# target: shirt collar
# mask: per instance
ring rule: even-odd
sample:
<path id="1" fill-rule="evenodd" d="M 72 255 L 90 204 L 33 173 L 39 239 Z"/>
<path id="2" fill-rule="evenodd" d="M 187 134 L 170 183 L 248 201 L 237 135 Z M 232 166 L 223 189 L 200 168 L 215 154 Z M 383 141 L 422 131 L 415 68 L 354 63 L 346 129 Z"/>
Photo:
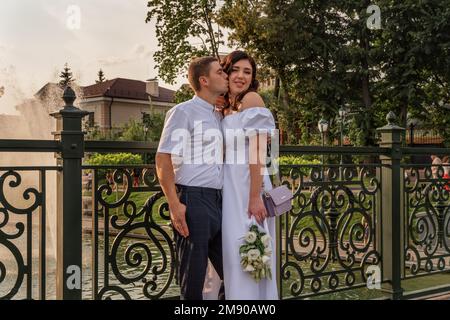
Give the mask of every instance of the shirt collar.
<path id="1" fill-rule="evenodd" d="M 215 109 L 214 105 L 213 105 L 201 98 L 196 95 L 192 99 L 195 104 L 200 106 L 204 109 L 208 111 L 214 112 L 215 110 Z"/>

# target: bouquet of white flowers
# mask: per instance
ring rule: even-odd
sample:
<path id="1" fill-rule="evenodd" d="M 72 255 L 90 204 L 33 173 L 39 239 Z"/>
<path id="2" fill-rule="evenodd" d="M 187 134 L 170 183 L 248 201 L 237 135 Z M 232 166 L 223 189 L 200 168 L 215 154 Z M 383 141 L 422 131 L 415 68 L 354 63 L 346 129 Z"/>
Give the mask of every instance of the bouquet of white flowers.
<path id="1" fill-rule="evenodd" d="M 258 282 L 264 278 L 272 279 L 271 266 L 270 267 L 272 251 L 271 246 L 271 236 L 261 231 L 256 224 L 252 224 L 244 238 L 244 244 L 241 245 L 239 251 L 241 259 L 241 266 L 245 272 L 249 272 L 256 282 Z"/>

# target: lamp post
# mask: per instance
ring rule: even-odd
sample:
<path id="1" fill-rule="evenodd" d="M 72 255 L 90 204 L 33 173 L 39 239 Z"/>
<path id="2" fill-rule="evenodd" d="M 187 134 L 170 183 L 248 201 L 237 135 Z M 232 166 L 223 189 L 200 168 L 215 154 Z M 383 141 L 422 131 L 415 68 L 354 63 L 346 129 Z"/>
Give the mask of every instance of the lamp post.
<path id="1" fill-rule="evenodd" d="M 143 127 L 144 131 L 144 141 L 147 141 L 148 125 L 144 123 L 144 129 Z"/>
<path id="2" fill-rule="evenodd" d="M 328 122 L 323 118 L 319 120 L 318 124 L 318 128 L 321 134 L 322 143 L 322 147 L 326 146 L 325 145 L 325 135 L 328 130 Z M 323 183 L 325 180 L 325 169 L 324 171 L 325 165 L 325 156 L 323 152 L 322 155 L 322 163 L 321 178 Z M 325 224 L 321 219 L 321 228 L 322 230 L 326 230 Z M 325 219 L 325 212 L 321 211 L 323 215 L 323 219 Z"/>
<path id="3" fill-rule="evenodd" d="M 326 146 L 325 145 L 325 138 L 324 140 L 325 135 L 328 130 L 328 122 L 324 119 L 323 118 L 319 120 L 318 124 L 318 128 L 321 134 L 322 142 L 322 147 Z M 324 179 L 324 167 L 325 163 L 324 159 L 324 154 L 322 154 L 322 179 Z"/>
<path id="4" fill-rule="evenodd" d="M 144 135 L 144 141 L 148 140 L 147 139 L 147 134 L 149 127 L 149 115 L 145 112 L 141 112 L 142 114 L 142 119 Z"/>
<path id="5" fill-rule="evenodd" d="M 145 113 L 147 112 L 143 112 L 142 113 L 143 130 L 144 132 L 144 140 L 146 143 L 147 139 L 147 135 L 149 128 L 149 114 Z M 147 153 L 144 153 L 144 162 L 146 165 L 147 161 Z"/>
<path id="6" fill-rule="evenodd" d="M 347 111 L 345 107 L 341 107 L 338 112 L 339 113 L 340 123 L 340 146 L 342 147 L 344 142 L 343 133 L 345 118 L 347 114 Z M 344 163 L 343 162 L 343 155 L 341 152 L 340 157 L 340 170 L 341 178 L 342 180 L 342 175 L 343 169 L 342 167 Z"/>

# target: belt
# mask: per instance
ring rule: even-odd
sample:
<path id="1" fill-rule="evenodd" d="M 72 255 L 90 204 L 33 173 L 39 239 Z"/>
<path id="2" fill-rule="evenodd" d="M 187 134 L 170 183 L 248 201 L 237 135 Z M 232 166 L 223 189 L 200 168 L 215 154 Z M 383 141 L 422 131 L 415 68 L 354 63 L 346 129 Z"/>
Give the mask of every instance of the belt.
<path id="1" fill-rule="evenodd" d="M 177 192 L 181 192 L 181 191 L 189 193 L 196 193 L 214 195 L 222 195 L 222 191 L 221 189 L 217 189 L 204 187 L 192 186 L 188 186 L 176 184 L 176 186 Z"/>

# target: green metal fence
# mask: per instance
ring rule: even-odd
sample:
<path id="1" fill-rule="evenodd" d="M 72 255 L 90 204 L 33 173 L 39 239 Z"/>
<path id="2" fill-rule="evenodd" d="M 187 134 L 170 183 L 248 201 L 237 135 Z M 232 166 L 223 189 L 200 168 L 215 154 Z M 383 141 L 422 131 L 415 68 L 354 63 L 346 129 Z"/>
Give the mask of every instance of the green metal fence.
<path id="1" fill-rule="evenodd" d="M 58 120 L 54 141 L 23 140 L 0 140 L 0 152 L 36 152 L 57 154 L 57 166 L 15 167 L 0 167 L 0 299 L 46 299 L 53 296 L 59 299 L 176 299 L 180 295 L 175 270 L 176 260 L 167 205 L 159 187 L 153 166 L 82 166 L 84 152 L 118 152 L 155 153 L 155 144 L 140 142 L 85 141 L 81 126 L 82 117 L 86 114 L 73 106 L 74 94 L 67 89 L 64 96 L 66 106 L 53 116 Z M 394 125 L 394 117 L 390 113 L 387 126 L 378 129 L 381 136 L 379 147 L 346 147 L 280 146 L 280 154 L 326 156 L 323 164 L 287 165 L 281 167 L 282 181 L 294 191 L 293 209 L 277 221 L 277 276 L 281 299 L 332 298 L 376 298 L 407 299 L 450 290 L 445 280 L 420 290 L 408 290 L 408 281 L 421 281 L 437 275 L 447 276 L 450 266 L 450 225 L 448 180 L 444 175 L 445 167 L 409 163 L 410 155 L 450 154 L 450 148 L 404 148 L 401 141 L 405 129 Z M 56 247 L 55 272 L 51 273 L 48 258 L 48 205 L 45 200 L 50 172 L 56 175 Z M 90 171 L 92 179 L 89 186 L 83 185 L 82 173 Z M 144 172 L 137 184 L 131 173 L 135 167 Z M 354 159 L 354 162 L 339 165 L 332 157 Z M 25 180 L 34 175 L 37 182 L 34 187 L 26 187 Z M 11 193 L 22 202 L 27 205 L 19 205 L 10 199 Z M 109 170 L 114 178 L 108 181 L 104 176 Z M 54 284 L 57 292 L 49 292 L 50 282 Z"/>

